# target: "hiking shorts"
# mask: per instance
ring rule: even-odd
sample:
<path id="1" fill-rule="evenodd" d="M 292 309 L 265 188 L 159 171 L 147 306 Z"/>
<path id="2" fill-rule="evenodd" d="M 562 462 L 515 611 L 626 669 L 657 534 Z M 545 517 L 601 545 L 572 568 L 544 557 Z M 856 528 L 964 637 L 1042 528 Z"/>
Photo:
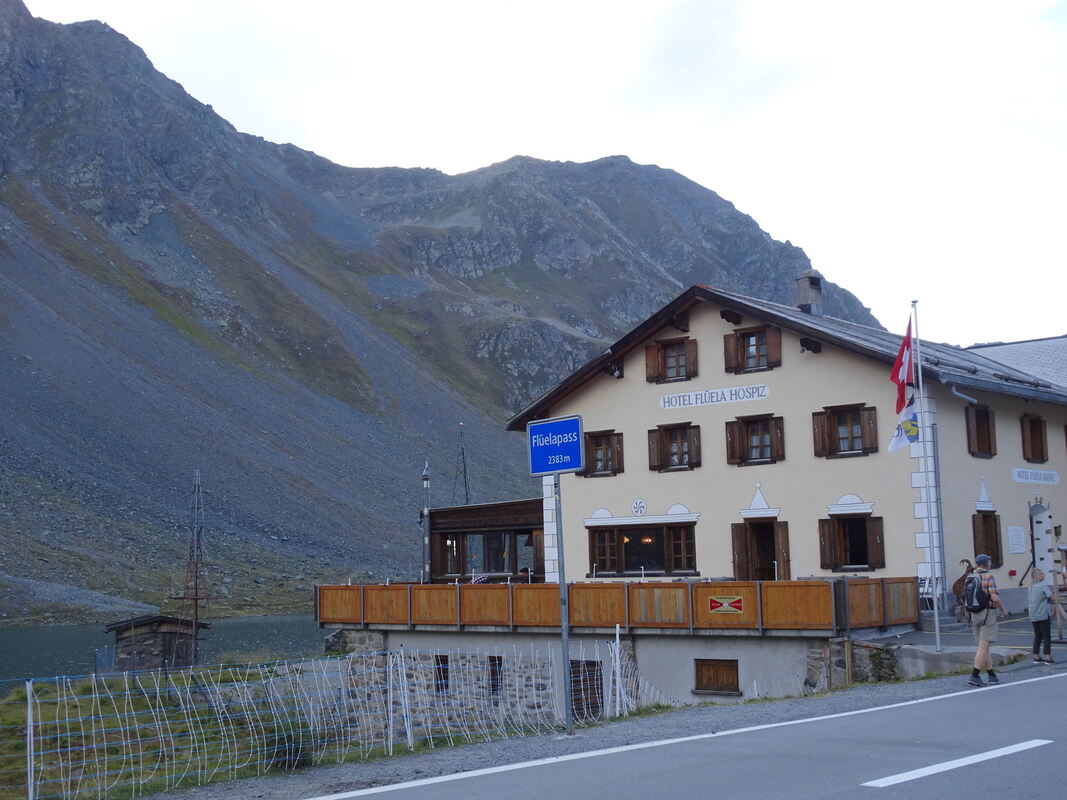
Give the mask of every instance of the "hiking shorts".
<path id="1" fill-rule="evenodd" d="M 997 638 L 999 623 L 998 615 L 995 609 L 990 608 L 980 612 L 971 614 L 971 622 L 972 628 L 976 642 L 995 642 Z"/>

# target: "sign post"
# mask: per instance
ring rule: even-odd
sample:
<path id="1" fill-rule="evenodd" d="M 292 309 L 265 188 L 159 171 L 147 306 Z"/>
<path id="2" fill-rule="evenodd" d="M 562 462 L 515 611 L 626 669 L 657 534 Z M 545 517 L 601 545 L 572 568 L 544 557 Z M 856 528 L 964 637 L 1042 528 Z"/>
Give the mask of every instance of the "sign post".
<path id="1" fill-rule="evenodd" d="M 530 474 L 536 477 L 553 475 L 554 512 L 560 593 L 560 613 L 562 668 L 564 691 L 564 713 L 566 721 L 566 735 L 573 735 L 573 700 L 569 646 L 569 615 L 568 592 L 565 573 L 561 505 L 560 474 L 580 471 L 584 463 L 584 441 L 581 416 L 571 416 L 528 422 L 527 429 Z"/>

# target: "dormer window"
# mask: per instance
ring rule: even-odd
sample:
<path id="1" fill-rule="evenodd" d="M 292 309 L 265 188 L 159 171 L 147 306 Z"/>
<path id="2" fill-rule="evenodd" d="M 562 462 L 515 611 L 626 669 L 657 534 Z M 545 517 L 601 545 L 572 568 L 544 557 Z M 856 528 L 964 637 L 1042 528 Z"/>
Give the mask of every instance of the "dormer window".
<path id="1" fill-rule="evenodd" d="M 697 343 L 695 339 L 686 337 L 655 342 L 646 346 L 646 381 L 656 383 L 688 380 L 697 376 Z"/>
<path id="2" fill-rule="evenodd" d="M 742 329 L 724 336 L 724 355 L 725 371 L 733 373 L 745 373 L 772 369 L 781 365 L 781 331 L 777 328 L 765 326 Z"/>

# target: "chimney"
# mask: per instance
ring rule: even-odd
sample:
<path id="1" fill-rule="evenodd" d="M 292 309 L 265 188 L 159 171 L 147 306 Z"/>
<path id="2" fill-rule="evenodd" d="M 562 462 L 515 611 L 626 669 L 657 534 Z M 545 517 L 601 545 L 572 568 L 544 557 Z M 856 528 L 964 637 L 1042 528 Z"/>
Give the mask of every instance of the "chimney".
<path id="1" fill-rule="evenodd" d="M 822 276 L 817 270 L 807 269 L 797 279 L 797 294 L 796 305 L 802 312 L 817 316 L 823 316 L 822 301 Z"/>

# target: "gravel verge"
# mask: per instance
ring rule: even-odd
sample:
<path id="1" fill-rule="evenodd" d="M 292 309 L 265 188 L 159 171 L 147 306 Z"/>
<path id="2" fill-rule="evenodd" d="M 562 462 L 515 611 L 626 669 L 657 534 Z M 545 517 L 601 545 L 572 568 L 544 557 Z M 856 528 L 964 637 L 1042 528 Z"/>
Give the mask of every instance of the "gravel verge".
<path id="1" fill-rule="evenodd" d="M 912 682 L 865 684 L 823 695 L 736 705 L 709 705 L 685 708 L 643 717 L 578 729 L 572 738 L 556 734 L 510 738 L 373 761 L 317 767 L 291 773 L 282 773 L 154 795 L 150 800 L 193 798 L 200 800 L 294 800 L 575 753 L 848 712 L 968 690 L 964 676 L 947 676 Z M 1000 673 L 1003 683 L 1047 674 L 1047 669 L 1022 663 L 1007 667 Z"/>

